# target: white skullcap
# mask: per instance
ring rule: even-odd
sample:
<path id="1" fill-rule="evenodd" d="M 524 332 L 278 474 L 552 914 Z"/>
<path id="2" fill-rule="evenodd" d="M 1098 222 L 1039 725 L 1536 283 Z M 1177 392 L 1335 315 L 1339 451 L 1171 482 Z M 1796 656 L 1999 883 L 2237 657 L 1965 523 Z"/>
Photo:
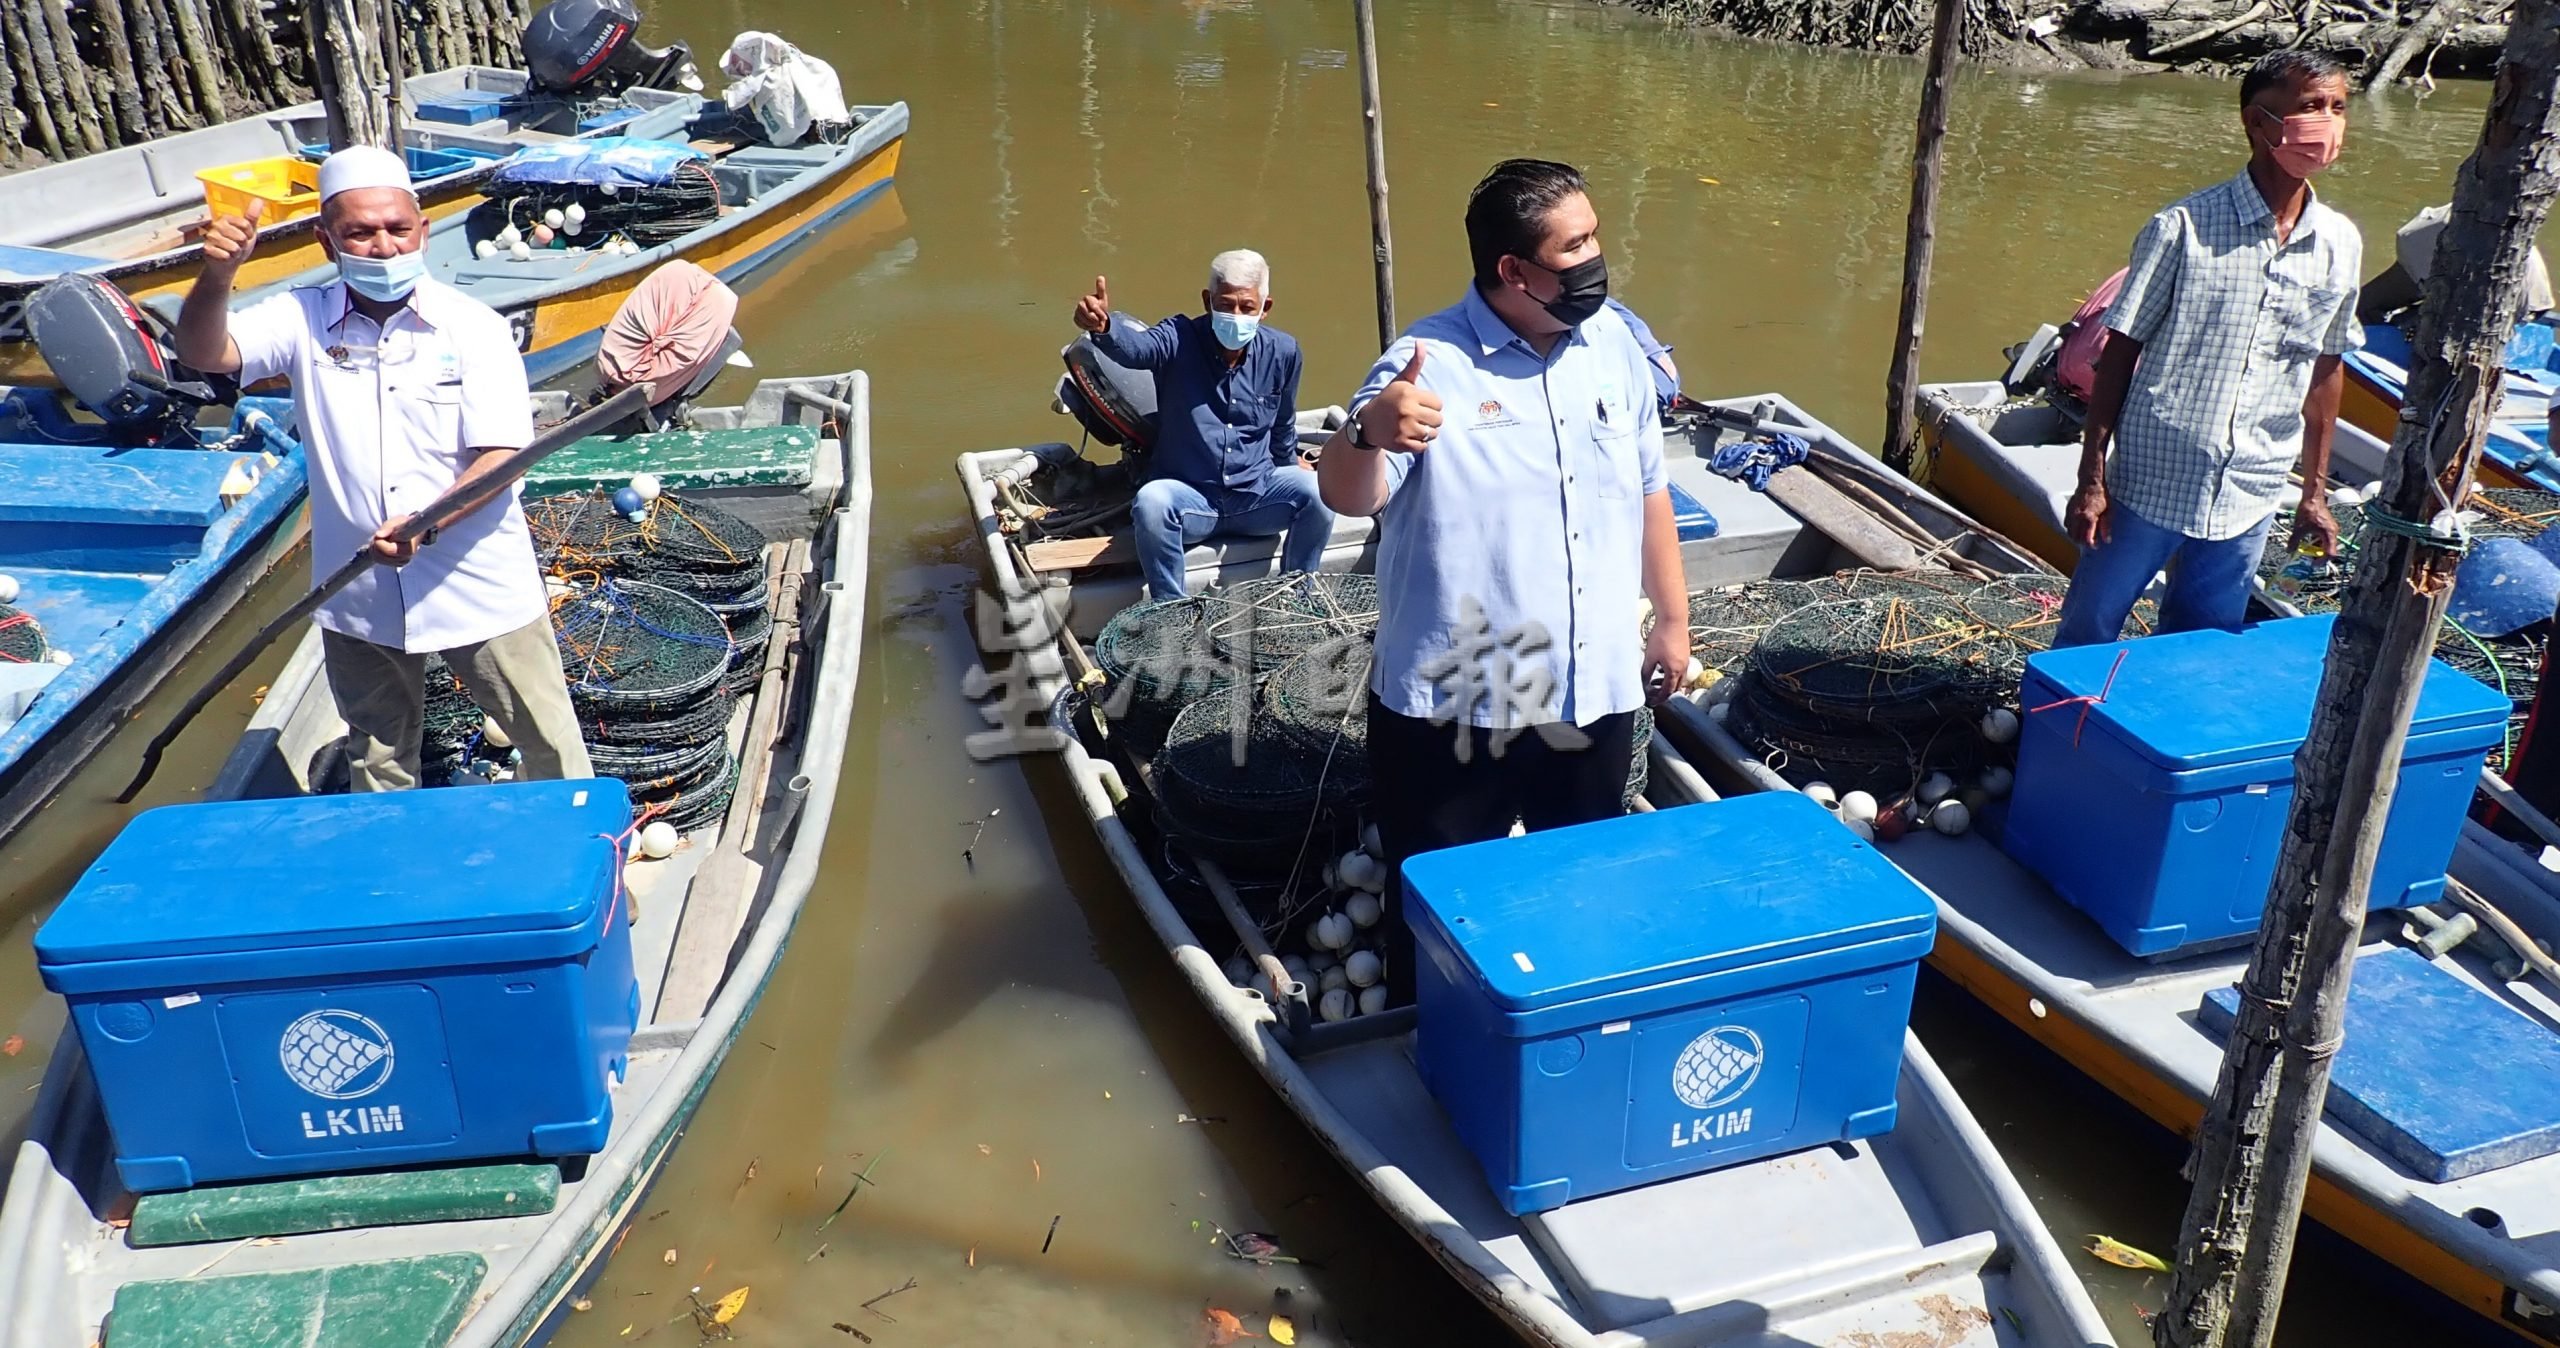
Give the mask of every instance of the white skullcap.
<path id="1" fill-rule="evenodd" d="M 378 146 L 357 145 L 332 153 L 321 164 L 318 176 L 320 197 L 323 202 L 344 191 L 372 188 L 394 188 L 415 194 L 405 158 Z"/>

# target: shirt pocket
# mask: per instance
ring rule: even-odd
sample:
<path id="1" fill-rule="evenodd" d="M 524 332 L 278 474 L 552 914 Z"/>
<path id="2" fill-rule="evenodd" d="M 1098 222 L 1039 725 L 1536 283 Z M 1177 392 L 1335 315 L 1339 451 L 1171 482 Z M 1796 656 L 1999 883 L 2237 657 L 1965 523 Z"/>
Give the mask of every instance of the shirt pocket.
<path id="1" fill-rule="evenodd" d="M 1590 412 L 1588 436 L 1591 458 L 1584 470 L 1592 476 L 1595 494 L 1609 500 L 1629 500 L 1640 494 L 1636 441 L 1636 408 L 1624 390 L 1610 384 L 1599 389 Z"/>
<path id="2" fill-rule="evenodd" d="M 2307 281 L 2278 273 L 2269 279 L 2270 328 L 2268 350 L 2276 359 L 2290 363 L 2308 362 L 2321 354 L 2322 344 L 2347 293 L 2343 289 L 2323 282 Z"/>
<path id="3" fill-rule="evenodd" d="M 430 368 L 403 372 L 392 384 L 390 391 L 394 424 L 407 441 L 406 449 L 420 459 L 448 463 L 458 470 L 466 447 L 460 443 L 464 386 L 458 373 Z"/>

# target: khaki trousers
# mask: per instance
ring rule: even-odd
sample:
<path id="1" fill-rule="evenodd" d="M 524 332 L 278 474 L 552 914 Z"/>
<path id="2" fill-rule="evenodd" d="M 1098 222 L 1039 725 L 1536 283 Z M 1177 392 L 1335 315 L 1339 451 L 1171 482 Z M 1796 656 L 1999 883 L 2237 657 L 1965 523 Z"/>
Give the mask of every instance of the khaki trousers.
<path id="1" fill-rule="evenodd" d="M 516 776 L 524 780 L 584 779 L 594 775 L 569 698 L 550 619 L 546 617 L 492 639 L 441 652 L 472 697 L 523 754 Z M 346 744 L 351 790 L 359 792 L 411 789 L 418 785 L 425 696 L 425 657 L 322 629 L 326 673 L 337 707 L 350 728 Z"/>

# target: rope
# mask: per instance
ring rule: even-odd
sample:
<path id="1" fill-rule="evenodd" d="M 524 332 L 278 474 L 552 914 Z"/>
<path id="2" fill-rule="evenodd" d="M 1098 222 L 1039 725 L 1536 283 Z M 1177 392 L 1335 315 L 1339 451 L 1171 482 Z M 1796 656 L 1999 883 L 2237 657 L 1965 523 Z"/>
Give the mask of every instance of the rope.
<path id="1" fill-rule="evenodd" d="M 2113 683 L 2129 652 L 2124 649 L 2119 649 L 2099 692 L 2094 695 L 2078 695 L 2066 697 L 2025 709 L 2032 715 L 2068 706 L 2076 705 L 2080 707 L 2072 738 L 2073 747 L 2078 749 L 2089 711 L 2095 706 L 2105 702 L 2111 693 Z"/>

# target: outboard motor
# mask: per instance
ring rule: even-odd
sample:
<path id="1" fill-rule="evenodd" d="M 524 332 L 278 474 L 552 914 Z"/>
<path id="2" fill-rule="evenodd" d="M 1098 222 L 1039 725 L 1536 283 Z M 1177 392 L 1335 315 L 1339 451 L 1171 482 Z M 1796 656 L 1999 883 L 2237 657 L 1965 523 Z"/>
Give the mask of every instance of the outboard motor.
<path id="1" fill-rule="evenodd" d="M 1061 410 L 1074 417 L 1094 439 L 1123 448 L 1133 458 L 1149 452 L 1158 429 L 1158 408 L 1153 375 L 1113 361 L 1086 335 L 1061 351 L 1067 372 L 1058 384 L 1057 401 Z M 1135 321 L 1115 313 L 1112 321 L 1135 328 Z"/>
<path id="2" fill-rule="evenodd" d="M 203 407 L 237 401 L 238 381 L 226 376 L 209 376 L 177 364 L 174 335 L 163 320 L 136 305 L 112 283 L 93 275 L 71 272 L 48 282 L 30 298 L 26 318 L 40 353 L 71 398 L 106 422 L 112 439 L 120 445 L 193 445 L 195 416 Z"/>
<path id="3" fill-rule="evenodd" d="M 689 46 L 680 41 L 655 49 L 634 40 L 642 16 L 628 0 L 553 0 L 537 12 L 523 34 L 521 45 L 528 69 L 538 87 L 556 94 L 606 95 L 634 87 L 699 90 L 702 86 Z"/>
<path id="4" fill-rule="evenodd" d="M 597 403 L 634 383 L 651 383 L 655 401 L 640 421 L 644 430 L 685 421 L 688 410 L 727 366 L 751 366 L 733 323 L 739 302 L 735 292 L 698 264 L 680 258 L 663 264 L 640 283 L 620 307 L 599 341 Z"/>

